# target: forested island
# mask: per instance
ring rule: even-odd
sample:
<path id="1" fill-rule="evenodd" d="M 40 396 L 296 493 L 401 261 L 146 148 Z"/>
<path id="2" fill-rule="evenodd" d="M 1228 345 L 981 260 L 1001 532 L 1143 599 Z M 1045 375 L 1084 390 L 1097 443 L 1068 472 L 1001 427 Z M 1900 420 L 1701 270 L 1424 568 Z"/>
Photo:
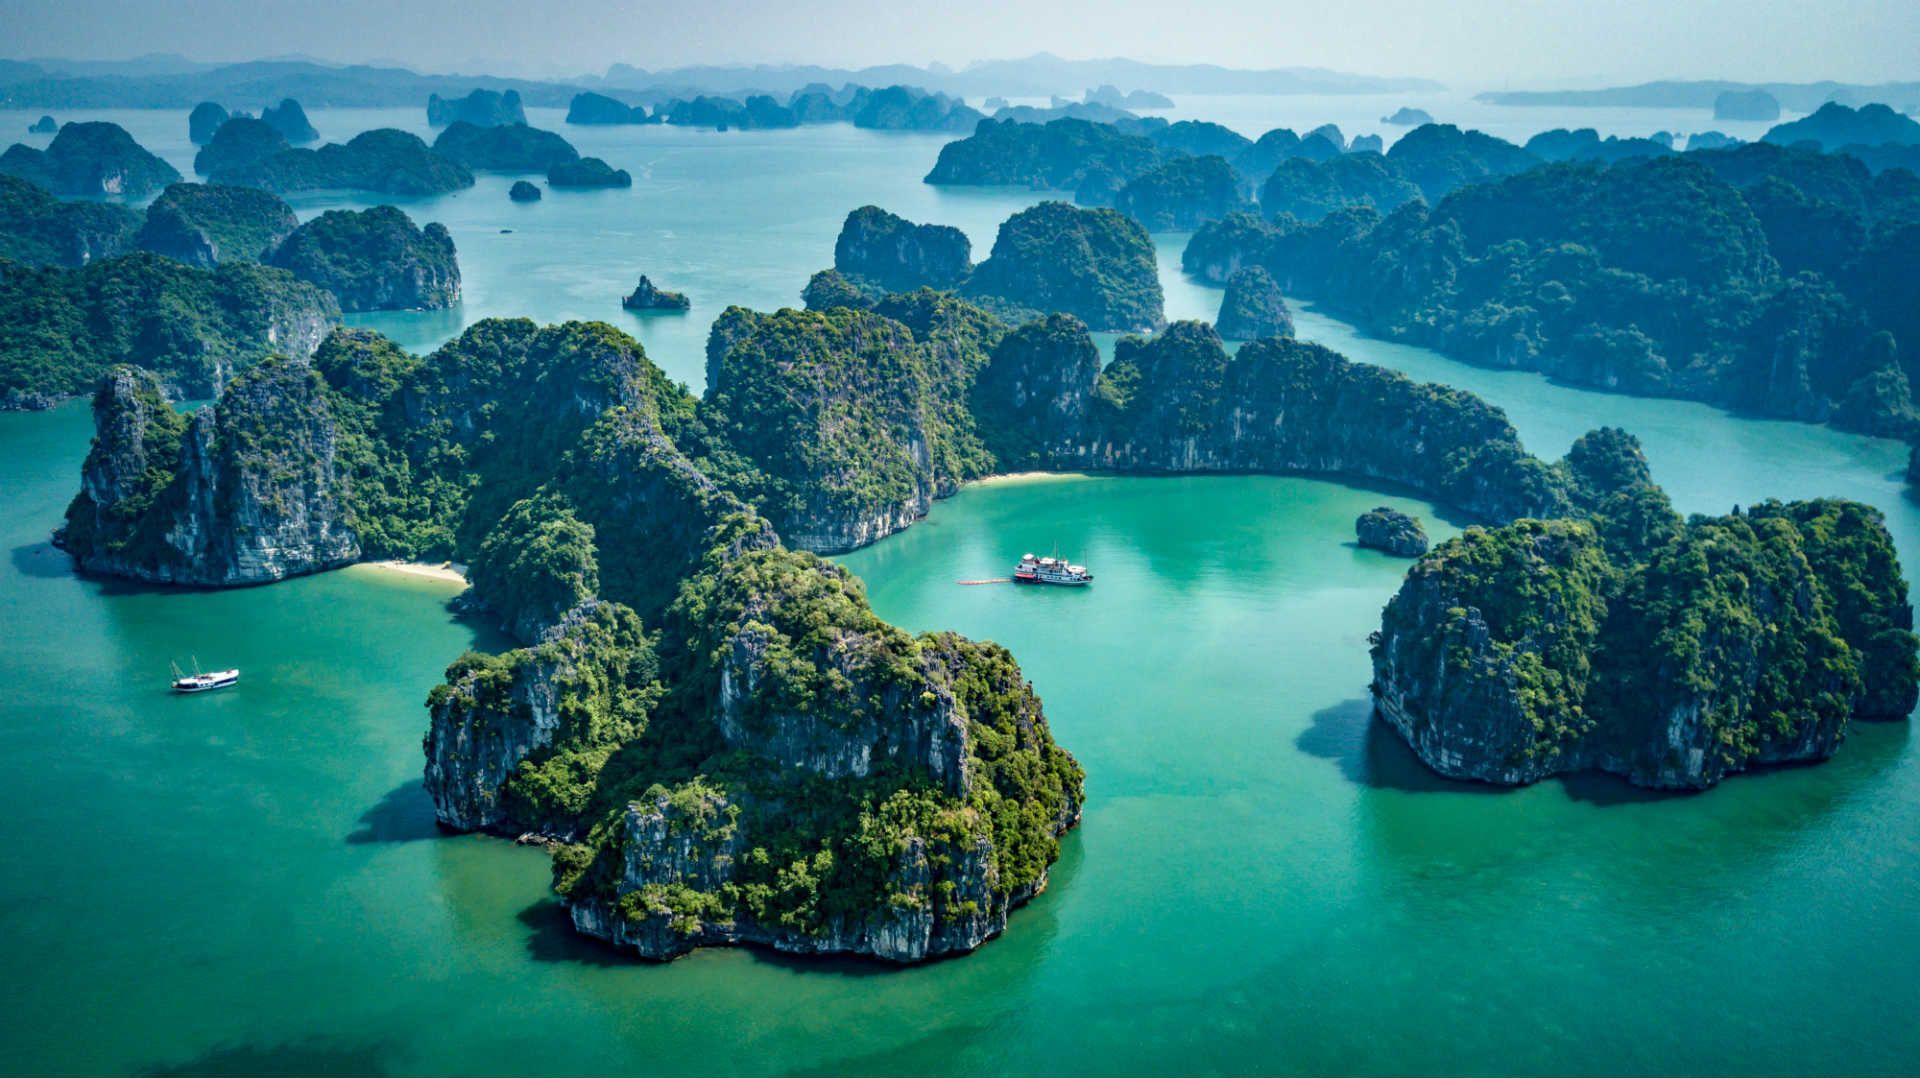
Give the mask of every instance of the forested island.
<path id="1" fill-rule="evenodd" d="M 1045 202 L 1016 214 L 1001 225 L 988 259 L 976 266 L 970 261 L 971 247 L 965 235 L 952 227 L 914 224 L 876 207 L 862 207 L 849 215 L 836 243 L 833 277 L 817 277 L 808 288 L 818 297 L 837 296 L 837 302 L 809 300 L 809 306 L 862 306 L 887 293 L 921 288 L 952 289 L 1016 321 L 1040 311 L 1071 314 L 1098 330 L 1134 331 L 1164 324 L 1164 302 L 1150 237 L 1138 223 L 1112 210 L 1086 210 L 1060 202 Z"/>
<path id="2" fill-rule="evenodd" d="M 1289 293 L 1314 299 L 1383 336 L 1425 344 L 1470 362 L 1543 371 L 1570 382 L 1624 392 L 1691 398 L 1766 415 L 1835 424 L 1872 433 L 1902 435 L 1915 428 L 1910 383 L 1920 372 L 1920 277 L 1909 270 L 1912 232 L 1920 215 L 1920 186 L 1904 171 L 1875 175 L 1852 158 L 1761 144 L 1596 165 L 1555 165 L 1459 188 L 1430 207 L 1412 200 L 1387 213 L 1366 207 L 1331 210 L 1315 223 L 1235 215 L 1200 229 L 1182 256 L 1186 271 L 1220 283 L 1241 266 L 1260 265 Z"/>
<path id="3" fill-rule="evenodd" d="M 60 196 L 115 196 L 138 200 L 180 179 L 177 170 L 142 147 L 118 125 L 105 122 L 71 122 L 63 125 L 44 151 L 17 142 L 0 155 L 0 173 L 22 178 Z"/>

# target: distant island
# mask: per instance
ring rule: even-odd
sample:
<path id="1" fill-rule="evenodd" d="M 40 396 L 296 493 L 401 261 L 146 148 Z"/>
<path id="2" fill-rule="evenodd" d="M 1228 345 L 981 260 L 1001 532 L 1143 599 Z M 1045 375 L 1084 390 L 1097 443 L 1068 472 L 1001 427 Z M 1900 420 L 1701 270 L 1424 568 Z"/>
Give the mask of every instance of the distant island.
<path id="1" fill-rule="evenodd" d="M 470 169 L 512 172 L 545 172 L 556 166 L 574 163 L 580 159 L 578 151 L 563 137 L 555 133 L 530 127 L 523 122 L 478 126 L 463 120 L 453 120 L 432 143 L 433 152 Z"/>
<path id="2" fill-rule="evenodd" d="M 1434 123 L 1433 117 L 1424 110 L 1407 106 L 1402 106 L 1393 113 L 1381 119 L 1382 123 L 1400 126 L 1415 126 Z"/>
<path id="3" fill-rule="evenodd" d="M 0 106 L 11 108 L 189 108 L 203 100 L 254 101 L 299 95 L 337 107 L 417 107 L 434 94 L 451 101 L 476 90 L 519 93 L 525 106 L 563 107 L 580 91 L 635 94 L 652 104 L 677 96 L 744 96 L 750 93 L 787 95 L 809 85 L 915 86 L 957 97 L 1045 97 L 1103 85 L 1149 87 L 1161 94 L 1349 94 L 1435 91 L 1443 88 L 1430 80 L 1366 76 L 1311 68 L 1237 69 L 1205 64 L 1156 64 L 1120 59 L 1079 61 L 1041 54 L 1026 58 L 977 62 L 957 71 L 938 66 L 888 65 L 857 69 L 805 65 L 684 67 L 651 72 L 615 63 L 603 75 L 568 82 L 476 76 L 419 74 L 402 68 L 374 65 L 340 66 L 304 60 L 258 61 L 216 65 L 185 64 L 174 70 L 151 70 L 138 62 L 92 64 L 85 74 L 62 73 L 28 62 L 13 61 L 0 70 Z"/>
<path id="4" fill-rule="evenodd" d="M 577 160 L 558 163 L 550 166 L 547 171 L 548 186 L 555 188 L 621 188 L 630 187 L 632 183 L 631 175 L 624 169 L 615 169 L 598 157 L 584 157 Z"/>
<path id="5" fill-rule="evenodd" d="M 300 225 L 273 252 L 268 261 L 332 292 L 344 311 L 448 308 L 459 301 L 460 277 L 453 240 L 444 226 L 433 222 L 420 229 L 400 208 L 381 206 L 364 211 L 330 210 Z"/>
<path id="6" fill-rule="evenodd" d="M 344 144 L 327 144 L 315 150 L 300 148 L 281 149 L 245 163 L 213 165 L 208 174 L 214 182 L 240 186 L 253 186 L 280 193 L 322 188 L 337 188 L 407 195 L 439 194 L 472 186 L 474 177 L 466 166 L 432 151 L 418 136 L 394 129 L 378 129 L 361 133 Z M 219 134 L 203 154 L 220 144 Z M 240 121 L 230 120 L 222 132 Z"/>
<path id="7" fill-rule="evenodd" d="M 436 93 L 429 95 L 427 106 L 429 126 L 442 127 L 455 123 L 465 123 L 480 127 L 516 124 L 525 125 L 527 121 L 521 97 L 517 90 L 511 89 L 501 92 L 480 88 L 461 98 L 445 99 Z"/>
<path id="8" fill-rule="evenodd" d="M 1725 91 L 1716 96 L 1713 103 L 1714 119 L 1771 122 L 1779 118 L 1781 110 L 1780 103 L 1773 95 L 1762 89 L 1741 91 Z"/>
<path id="9" fill-rule="evenodd" d="M 114 196 L 134 200 L 143 198 L 180 179 L 179 173 L 163 160 L 140 146 L 125 130 L 110 122 L 71 122 L 63 125 L 44 151 L 17 142 L 0 155 L 0 173 L 20 177 L 60 196 Z"/>
<path id="10" fill-rule="evenodd" d="M 1661 142 L 1620 140 L 1627 157 L 1614 164 L 1529 165 L 1541 156 L 1502 143 L 1479 164 L 1462 155 L 1414 153 L 1409 140 L 1446 129 L 1423 126 L 1396 143 L 1386 162 L 1423 181 L 1431 209 L 1402 188 L 1374 185 L 1319 188 L 1297 173 L 1334 166 L 1289 161 L 1262 193 L 1263 209 L 1289 215 L 1277 224 L 1239 213 L 1201 227 L 1182 256 L 1186 271 L 1220 284 L 1240 266 L 1261 265 L 1289 294 L 1311 298 L 1385 337 L 1421 343 L 1477 364 L 1541 370 L 1569 382 L 1615 391 L 1703 400 L 1729 408 L 1900 437 L 1920 430 L 1909 387 L 1919 374 L 1916 275 L 1900 269 L 1907 222 L 1920 215 L 1920 188 L 1896 170 L 1877 177 L 1856 159 L 1762 144 L 1676 155 Z M 1547 133 L 1528 144 L 1544 153 L 1603 156 L 1613 145 L 1588 133 Z M 1379 273 L 1379 266 L 1427 266 L 1411 277 Z M 1630 209 L 1657 194 L 1659 213 Z M 1500 171 L 1463 185 L 1464 171 Z M 1366 155 L 1350 155 L 1338 164 L 1353 170 Z"/>
<path id="11" fill-rule="evenodd" d="M 1712 109 L 1721 94 L 1765 93 L 1786 109 L 1805 114 L 1832 100 L 1852 105 L 1875 101 L 1920 101 L 1920 82 L 1892 82 L 1868 85 L 1826 81 L 1807 83 L 1742 83 L 1722 81 L 1659 81 L 1624 87 L 1583 90 L 1529 91 L 1495 91 L 1478 94 L 1476 100 L 1498 105 L 1553 107 L 1612 107 Z"/>

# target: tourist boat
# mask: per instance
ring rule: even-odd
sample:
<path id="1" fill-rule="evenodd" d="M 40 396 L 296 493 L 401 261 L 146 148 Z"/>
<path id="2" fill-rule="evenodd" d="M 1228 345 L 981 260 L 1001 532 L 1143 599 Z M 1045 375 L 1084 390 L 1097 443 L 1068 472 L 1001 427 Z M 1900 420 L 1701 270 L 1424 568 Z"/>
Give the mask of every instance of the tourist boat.
<path id="1" fill-rule="evenodd" d="M 196 661 L 194 674 L 185 675 L 175 663 L 173 667 L 174 679 L 171 684 L 172 690 L 177 693 L 198 693 L 226 687 L 236 684 L 239 677 L 239 669 L 231 669 L 204 673 L 200 672 Z"/>
<path id="2" fill-rule="evenodd" d="M 1083 586 L 1093 581 L 1093 576 L 1084 566 L 1068 564 L 1065 559 L 1054 557 L 1037 557 L 1030 553 L 1024 555 L 1014 571 L 1012 580 L 1017 583 L 1030 584 L 1047 584 L 1067 586 Z"/>

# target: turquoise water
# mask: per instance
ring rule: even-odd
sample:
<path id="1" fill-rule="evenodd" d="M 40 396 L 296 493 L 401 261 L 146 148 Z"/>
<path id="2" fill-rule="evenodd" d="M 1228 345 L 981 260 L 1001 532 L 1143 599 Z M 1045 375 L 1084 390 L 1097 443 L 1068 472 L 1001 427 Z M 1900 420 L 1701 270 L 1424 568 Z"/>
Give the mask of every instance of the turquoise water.
<path id="1" fill-rule="evenodd" d="M 0 890 L 0 1069 L 10 1073 L 329 1069 L 399 1073 L 1452 1072 L 1910 1072 L 1920 1065 L 1920 1035 L 1904 1008 L 1920 984 L 1920 773 L 1906 724 L 1857 727 L 1833 762 L 1737 778 L 1705 796 L 1659 797 L 1592 777 L 1503 792 L 1437 781 L 1367 715 L 1365 639 L 1406 565 L 1350 545 L 1352 517 L 1385 500 L 1419 512 L 1439 536 L 1454 526 L 1418 499 L 1307 479 L 1059 477 L 980 484 L 941 504 L 922 525 L 848 557 L 881 614 L 911 629 L 952 628 L 1009 645 L 1043 696 L 1056 735 L 1087 766 L 1089 806 L 1044 895 L 1015 915 L 1006 936 L 966 958 L 903 971 L 727 951 L 644 967 L 573 937 L 546 891 L 545 855 L 493 839 L 438 837 L 419 778 L 425 692 L 461 648 L 503 643 L 448 613 L 449 586 L 360 568 L 256 589 L 167 592 L 75 579 L 44 539 L 73 490 L 91 425 L 78 404 L 0 420 L 0 609 L 7 631 L 0 787 L 12 862 Z M 979 247 L 1030 192 L 941 192 L 918 183 L 940 140 L 837 128 L 791 133 L 567 132 L 638 176 L 634 190 L 509 205 L 502 180 L 408 209 L 453 227 L 469 289 L 460 312 L 371 319 L 421 347 L 485 313 L 604 318 L 635 328 L 662 365 L 697 387 L 706 325 L 728 303 L 776 307 L 827 262 L 841 216 L 863 200 L 966 229 Z M 1359 357 L 1469 388 L 1504 406 L 1534 450 L 1555 457 L 1585 428 L 1609 422 L 1635 431 L 1682 509 L 1718 512 L 1769 495 L 1849 494 L 1885 508 L 1908 566 L 1920 565 L 1920 512 L 1900 495 L 1901 445 L 1682 404 L 1604 396 L 1370 340 L 1310 309 L 1297 314 L 1302 334 Z M 1084 592 L 956 586 L 1056 543 L 1100 575 Z M 640 271 L 695 298 L 680 321 L 624 317 L 617 301 Z M 163 694 L 168 661 L 243 667 L 237 689 L 187 700 Z M 1171 315 L 1210 317 L 1219 295 L 1176 274 L 1181 237 L 1161 238 Z M 183 114 L 131 114 L 135 135 L 173 157 L 185 147 Z M 314 112 L 330 138 L 367 126 L 368 115 Z"/>

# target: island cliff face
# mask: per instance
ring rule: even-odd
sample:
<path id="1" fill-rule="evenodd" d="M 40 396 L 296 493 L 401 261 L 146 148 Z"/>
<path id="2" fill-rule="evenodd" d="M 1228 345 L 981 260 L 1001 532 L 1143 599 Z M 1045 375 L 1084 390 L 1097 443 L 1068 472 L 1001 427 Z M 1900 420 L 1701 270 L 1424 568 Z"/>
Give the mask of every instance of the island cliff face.
<path id="1" fill-rule="evenodd" d="M 976 268 L 961 290 L 964 294 L 1034 311 L 1072 314 L 1096 330 L 1133 331 L 1154 329 L 1165 323 L 1164 304 L 1151 238 L 1139 223 L 1111 209 L 1081 209 L 1062 202 L 1045 202 L 1010 217 L 1000 228 L 989 258 Z"/>
<path id="2" fill-rule="evenodd" d="M 559 134 L 527 126 L 524 121 L 506 124 L 480 125 L 457 119 L 438 136 L 432 146 L 433 151 L 470 169 L 518 172 L 545 172 L 556 166 L 570 164 L 579 160 L 578 151 Z"/>
<path id="3" fill-rule="evenodd" d="M 390 205 L 362 211 L 330 210 L 296 228 L 272 254 L 271 263 L 333 292 L 345 311 L 446 308 L 459 301 L 460 275 L 451 234 L 437 222 L 418 228 L 404 212 Z"/>
<path id="4" fill-rule="evenodd" d="M 111 196 L 134 200 L 143 198 L 182 178 L 172 166 L 139 145 L 125 130 L 110 122 L 71 122 L 63 124 L 44 152 L 17 142 L 0 155 L 0 171 L 29 181 L 57 195 L 90 197 Z"/>
<path id="5" fill-rule="evenodd" d="M 436 94 L 429 95 L 427 110 L 429 126 L 442 127 L 461 122 L 480 127 L 515 124 L 523 125 L 527 122 L 521 97 L 518 91 L 509 89 L 505 93 L 476 88 L 463 98 L 445 99 Z"/>
<path id="6" fill-rule="evenodd" d="M 769 518 L 791 546 L 827 553 L 856 549 L 912 524 L 966 479 L 989 473 L 991 464 L 964 406 L 964 392 L 1004 327 L 982 311 L 952 298 L 925 291 L 884 301 L 874 310 L 781 311 L 767 316 L 732 307 L 714 324 L 708 349 L 708 392 L 701 414 L 716 438 L 715 460 L 745 457 L 752 469 L 717 467 L 716 473 Z"/>
<path id="7" fill-rule="evenodd" d="M 915 224 L 872 205 L 850 212 L 836 241 L 834 267 L 840 274 L 867 282 L 886 292 L 900 292 L 922 287 L 949 289 L 960 284 L 972 270 L 970 241 L 959 229 L 948 226 Z"/>
<path id="8" fill-rule="evenodd" d="M 1645 477 L 1629 477 L 1627 484 L 1587 505 L 1585 519 L 1519 522 L 1497 529 L 1471 528 L 1418 562 L 1385 613 L 1373 650 L 1376 709 L 1428 765 L 1445 776 L 1511 785 L 1578 770 L 1601 769 L 1650 787 L 1703 789 L 1751 766 L 1828 758 L 1854 718 L 1903 719 L 1916 703 L 1916 647 L 1905 583 L 1879 512 L 1848 501 L 1765 503 L 1727 517 L 1680 520 Z M 1598 455 L 1629 460 L 1618 448 Z"/>
<path id="9" fill-rule="evenodd" d="M 147 252 L 95 261 L 79 269 L 10 267 L 0 278 L 0 321 L 13 331 L 0 338 L 0 408 L 42 406 L 56 399 L 86 392 L 114 364 L 131 363 L 155 371 L 174 397 L 213 398 L 236 372 L 274 352 L 309 355 L 341 315 L 331 295 L 280 270 L 244 263 L 225 264 L 203 271 Z M 74 333 L 73 326 L 107 326 L 103 332 Z"/>
<path id="10" fill-rule="evenodd" d="M 289 205 L 276 196 L 256 189 L 197 184 L 173 184 L 148 207 L 144 226 L 136 238 L 137 246 L 192 265 L 210 267 L 222 261 L 265 261 L 300 225 Z"/>
<path id="11" fill-rule="evenodd" d="M 173 414 L 152 374 L 125 365 L 110 373 L 95 401 L 96 439 L 83 471 L 83 490 L 70 507 L 61 541 L 81 569 L 158 583 L 218 586 L 267 581 L 350 563 L 361 554 L 356 538 L 342 520 L 335 460 L 335 428 L 317 376 L 301 362 L 275 358 L 256 366 L 229 385 L 219 404 L 184 419 Z"/>
<path id="12" fill-rule="evenodd" d="M 698 946 L 753 943 L 802 954 L 858 953 L 904 963 L 973 949 L 1004 929 L 1009 911 L 1042 889 L 1061 834 L 1079 819 L 1082 776 L 1072 758 L 1052 744 L 1037 700 L 1004 650 L 944 633 L 911 638 L 874 618 L 850 573 L 811 557 L 773 548 L 716 550 L 665 614 L 664 640 L 687 640 L 687 649 L 656 654 L 631 613 L 602 603 L 583 606 L 537 647 L 500 658 L 470 657 L 456 664 L 432 700 L 428 780 L 445 824 L 510 832 L 526 827 L 572 840 L 555 850 L 555 878 L 577 929 L 653 959 L 672 958 Z M 642 768 L 616 780 L 630 794 L 582 820 L 574 808 L 584 772 L 604 789 L 636 760 Z M 654 741 L 709 756 L 696 772 L 643 763 Z M 608 747 L 624 738 L 642 750 L 610 757 Z M 452 784 L 442 762 L 464 769 Z M 1017 816 L 992 807 L 1020 804 Z"/>
<path id="13" fill-rule="evenodd" d="M 442 194 L 474 185 L 473 175 L 464 165 L 433 152 L 417 135 L 393 129 L 377 129 L 361 133 L 344 144 L 326 144 L 317 149 L 283 148 L 265 154 L 267 138 L 263 133 L 246 136 L 254 144 L 241 153 L 202 166 L 200 161 L 223 142 L 219 133 L 196 161 L 196 168 L 216 183 L 238 186 L 252 186 L 279 193 L 328 188 L 350 189 L 402 195 Z M 231 119 L 221 132 L 243 122 Z M 245 130 L 260 132 L 249 125 Z"/>

